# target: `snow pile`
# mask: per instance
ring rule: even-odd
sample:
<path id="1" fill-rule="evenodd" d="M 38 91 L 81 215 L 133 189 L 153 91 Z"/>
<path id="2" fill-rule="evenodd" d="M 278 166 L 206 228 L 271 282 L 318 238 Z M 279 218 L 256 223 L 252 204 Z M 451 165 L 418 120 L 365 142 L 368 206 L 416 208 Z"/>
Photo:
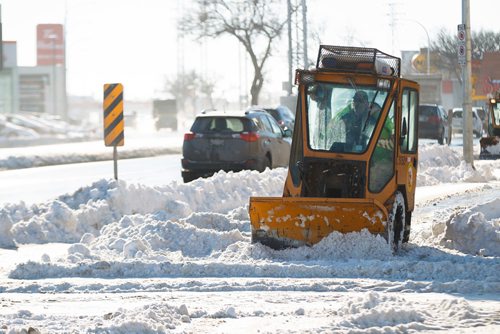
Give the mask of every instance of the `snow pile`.
<path id="1" fill-rule="evenodd" d="M 12 231 L 10 239 L 8 233 L 3 235 L 2 244 L 9 244 L 14 240 L 19 243 L 78 242 L 86 232 L 97 236 L 104 226 L 114 223 L 126 229 L 131 219 L 122 220 L 125 215 L 141 214 L 140 223 L 154 219 L 165 221 L 170 220 L 175 221 L 198 212 L 226 213 L 234 209 L 242 208 L 237 212 L 243 212 L 250 196 L 280 196 L 287 171 L 282 168 L 267 171 L 262 174 L 255 171 L 232 173 L 219 172 L 210 179 L 199 179 L 188 184 L 180 184 L 174 183 L 164 186 L 153 188 L 138 184 L 128 184 L 123 181 L 107 180 L 100 180 L 88 187 L 83 187 L 73 194 L 62 195 L 56 200 L 27 208 L 23 203 L 16 205 L 11 204 L 4 208 L 5 212 L 0 217 L 0 229 Z M 196 222 L 198 226 L 205 223 Z"/>
<path id="2" fill-rule="evenodd" d="M 470 321 L 480 317 L 477 311 L 472 308 L 469 303 L 462 299 L 458 299 L 446 301 L 423 308 L 406 309 L 393 307 L 399 305 L 408 303 L 404 297 L 389 295 L 383 295 L 376 292 L 371 292 L 355 298 L 354 298 L 341 307 L 338 313 L 340 319 L 333 324 L 332 332 L 346 332 L 350 330 L 358 332 L 360 331 L 368 333 L 394 332 L 401 333 L 416 331 L 447 330 L 448 328 L 442 324 L 434 321 L 435 315 L 440 313 L 439 319 L 447 318 L 452 320 L 456 324 L 466 321 Z"/>
<path id="3" fill-rule="evenodd" d="M 417 174 L 417 186 L 428 186 L 442 183 L 459 182 L 486 182 L 496 179 L 489 165 L 484 165 L 478 166 L 475 170 L 463 161 L 458 153 L 446 145 L 429 144 L 419 145 L 419 164 Z"/>
<path id="4" fill-rule="evenodd" d="M 28 155 L 20 156 L 12 156 L 0 157 L 0 169 L 18 169 L 65 164 L 78 163 L 82 163 L 92 161 L 104 161 L 113 159 L 113 151 L 103 149 L 96 152 L 75 154 L 75 152 L 61 152 L 58 154 L 54 154 L 50 152 L 42 153 L 35 153 Z M 168 154 L 176 153 L 180 150 L 176 148 L 162 147 L 140 147 L 128 148 L 129 147 L 120 150 L 119 155 L 120 159 L 147 157 Z"/>
<path id="5" fill-rule="evenodd" d="M 251 243 L 248 209 L 248 198 L 253 195 L 264 196 L 280 196 L 286 173 L 286 169 L 274 169 L 261 173 L 246 171 L 238 173 L 219 173 L 211 178 L 197 180 L 187 184 L 174 183 L 154 188 L 111 180 L 101 180 L 70 195 L 60 196 L 57 200 L 28 208 L 11 204 L 1 220 L 6 229 L 10 225 L 11 237 L 3 242 L 28 243 L 61 242 L 71 243 L 65 256 L 59 257 L 41 253 L 40 259 L 19 264 L 8 276 L 15 279 L 26 279 L 74 277 L 112 278 L 153 277 L 287 277 L 291 278 L 334 277 L 352 277 L 446 281 L 452 280 L 454 284 L 436 285 L 435 289 L 456 290 L 463 289 L 463 281 L 473 280 L 479 271 L 494 283 L 499 260 L 495 258 L 472 257 L 464 263 L 462 256 L 441 251 L 435 247 L 449 247 L 450 242 L 459 245 L 480 245 L 485 255 L 497 248 L 498 240 L 487 237 L 488 233 L 498 231 L 498 225 L 491 225 L 496 216 L 494 204 L 485 204 L 492 214 L 474 218 L 475 228 L 485 233 L 468 234 L 447 232 L 446 237 L 449 242 L 440 246 L 438 235 L 419 246 L 409 244 L 400 257 L 393 257 L 384 238 L 364 231 L 349 234 L 333 233 L 314 246 L 276 251 L 262 245 Z M 482 282 L 474 291 L 487 291 L 493 283 Z M 476 247 L 461 247 L 460 251 L 470 254 L 477 254 Z M 458 212 L 455 221 L 469 220 L 467 212 Z"/>
<path id="6" fill-rule="evenodd" d="M 445 222 L 436 222 L 433 227 L 433 233 L 438 239 L 440 244 L 448 248 L 457 250 L 469 254 L 488 256 L 500 256 L 500 219 L 498 209 L 500 206 L 500 199 L 496 199 L 489 202 L 483 203 L 467 208 L 457 208 Z"/>
<path id="7" fill-rule="evenodd" d="M 164 303 L 154 303 L 131 309 L 118 308 L 120 309 L 100 315 L 96 315 L 80 317 L 80 322 L 85 319 L 86 325 L 80 327 L 78 331 L 72 331 L 70 332 L 101 333 L 132 333 L 153 334 L 170 333 L 180 327 L 185 323 L 189 323 L 192 318 L 200 317 L 206 314 L 193 312 L 190 316 L 185 305 L 177 307 Z M 14 323 L 8 327 L 8 333 L 40 333 L 67 332 L 69 324 L 66 319 L 61 319 L 59 315 L 48 315 L 42 316 L 34 314 L 27 310 L 22 310 L 10 316 L 7 316 L 5 320 L 10 320 Z M 28 330 L 27 324 L 31 325 Z M 40 322 L 40 326 L 35 325 Z M 41 331 L 37 328 L 43 328 Z"/>
<path id="8" fill-rule="evenodd" d="M 13 222 L 8 211 L 5 209 L 0 209 L 0 248 L 14 248 L 16 245 L 14 241 L 14 237 L 11 231 L 12 225 L 13 227 Z"/>

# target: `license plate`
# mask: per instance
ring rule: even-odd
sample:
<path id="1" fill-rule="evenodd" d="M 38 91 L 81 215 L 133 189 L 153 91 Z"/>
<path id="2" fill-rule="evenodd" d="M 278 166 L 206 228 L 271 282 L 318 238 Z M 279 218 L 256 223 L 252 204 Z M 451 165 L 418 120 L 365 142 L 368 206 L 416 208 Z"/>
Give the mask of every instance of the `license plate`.
<path id="1" fill-rule="evenodd" d="M 428 119 L 428 117 L 426 116 L 419 116 L 419 121 L 424 122 L 426 122 Z"/>
<path id="2" fill-rule="evenodd" d="M 223 144 L 224 142 L 224 140 L 220 139 L 211 139 L 210 142 L 213 145 L 219 146 Z"/>

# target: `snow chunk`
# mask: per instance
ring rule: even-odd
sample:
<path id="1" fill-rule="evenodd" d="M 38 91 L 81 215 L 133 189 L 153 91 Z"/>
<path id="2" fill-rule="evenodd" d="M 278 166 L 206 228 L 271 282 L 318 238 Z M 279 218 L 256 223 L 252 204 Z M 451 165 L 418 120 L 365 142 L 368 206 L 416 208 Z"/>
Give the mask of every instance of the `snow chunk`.
<path id="1" fill-rule="evenodd" d="M 446 223 L 445 229 L 440 237 L 440 242 L 443 246 L 461 251 L 468 254 L 490 256 L 500 256 L 500 219 L 497 215 L 497 211 L 500 206 L 500 199 L 496 199 L 489 202 L 481 204 L 465 209 L 459 209 L 450 216 Z"/>

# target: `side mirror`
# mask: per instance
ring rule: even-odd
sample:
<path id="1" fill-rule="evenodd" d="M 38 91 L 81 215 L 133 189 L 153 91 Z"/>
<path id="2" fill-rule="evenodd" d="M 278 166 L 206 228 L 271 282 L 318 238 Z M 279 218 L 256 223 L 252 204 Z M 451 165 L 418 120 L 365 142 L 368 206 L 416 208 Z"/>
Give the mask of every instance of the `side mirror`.
<path id="1" fill-rule="evenodd" d="M 400 137 L 402 138 L 406 137 L 408 131 L 407 128 L 407 123 L 406 118 L 403 118 L 402 129 L 401 128 L 401 133 Z"/>
<path id="2" fill-rule="evenodd" d="M 287 138 L 288 137 L 292 137 L 292 130 L 288 128 L 284 128 L 283 131 L 283 137 Z"/>

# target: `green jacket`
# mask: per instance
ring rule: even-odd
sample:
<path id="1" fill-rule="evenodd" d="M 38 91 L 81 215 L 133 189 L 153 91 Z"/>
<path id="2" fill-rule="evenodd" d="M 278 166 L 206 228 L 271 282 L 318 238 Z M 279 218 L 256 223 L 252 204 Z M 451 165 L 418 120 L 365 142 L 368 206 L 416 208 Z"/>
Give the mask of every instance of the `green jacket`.
<path id="1" fill-rule="evenodd" d="M 355 113 L 351 105 L 350 104 L 337 113 L 336 118 L 345 122 L 346 129 L 346 142 L 355 144 L 359 144 L 362 137 L 362 132 L 365 125 L 365 120 L 362 116 Z M 386 120 L 381 132 L 377 145 L 373 154 L 373 159 L 377 161 L 381 159 L 392 159 L 394 147 L 394 140 L 393 136 L 394 132 L 394 125 L 393 120 L 388 118 Z M 365 131 L 371 128 L 370 132 L 365 135 L 371 138 L 373 129 L 376 126 L 379 110 L 376 111 L 372 109 L 370 113 L 370 118 L 367 123 Z"/>

